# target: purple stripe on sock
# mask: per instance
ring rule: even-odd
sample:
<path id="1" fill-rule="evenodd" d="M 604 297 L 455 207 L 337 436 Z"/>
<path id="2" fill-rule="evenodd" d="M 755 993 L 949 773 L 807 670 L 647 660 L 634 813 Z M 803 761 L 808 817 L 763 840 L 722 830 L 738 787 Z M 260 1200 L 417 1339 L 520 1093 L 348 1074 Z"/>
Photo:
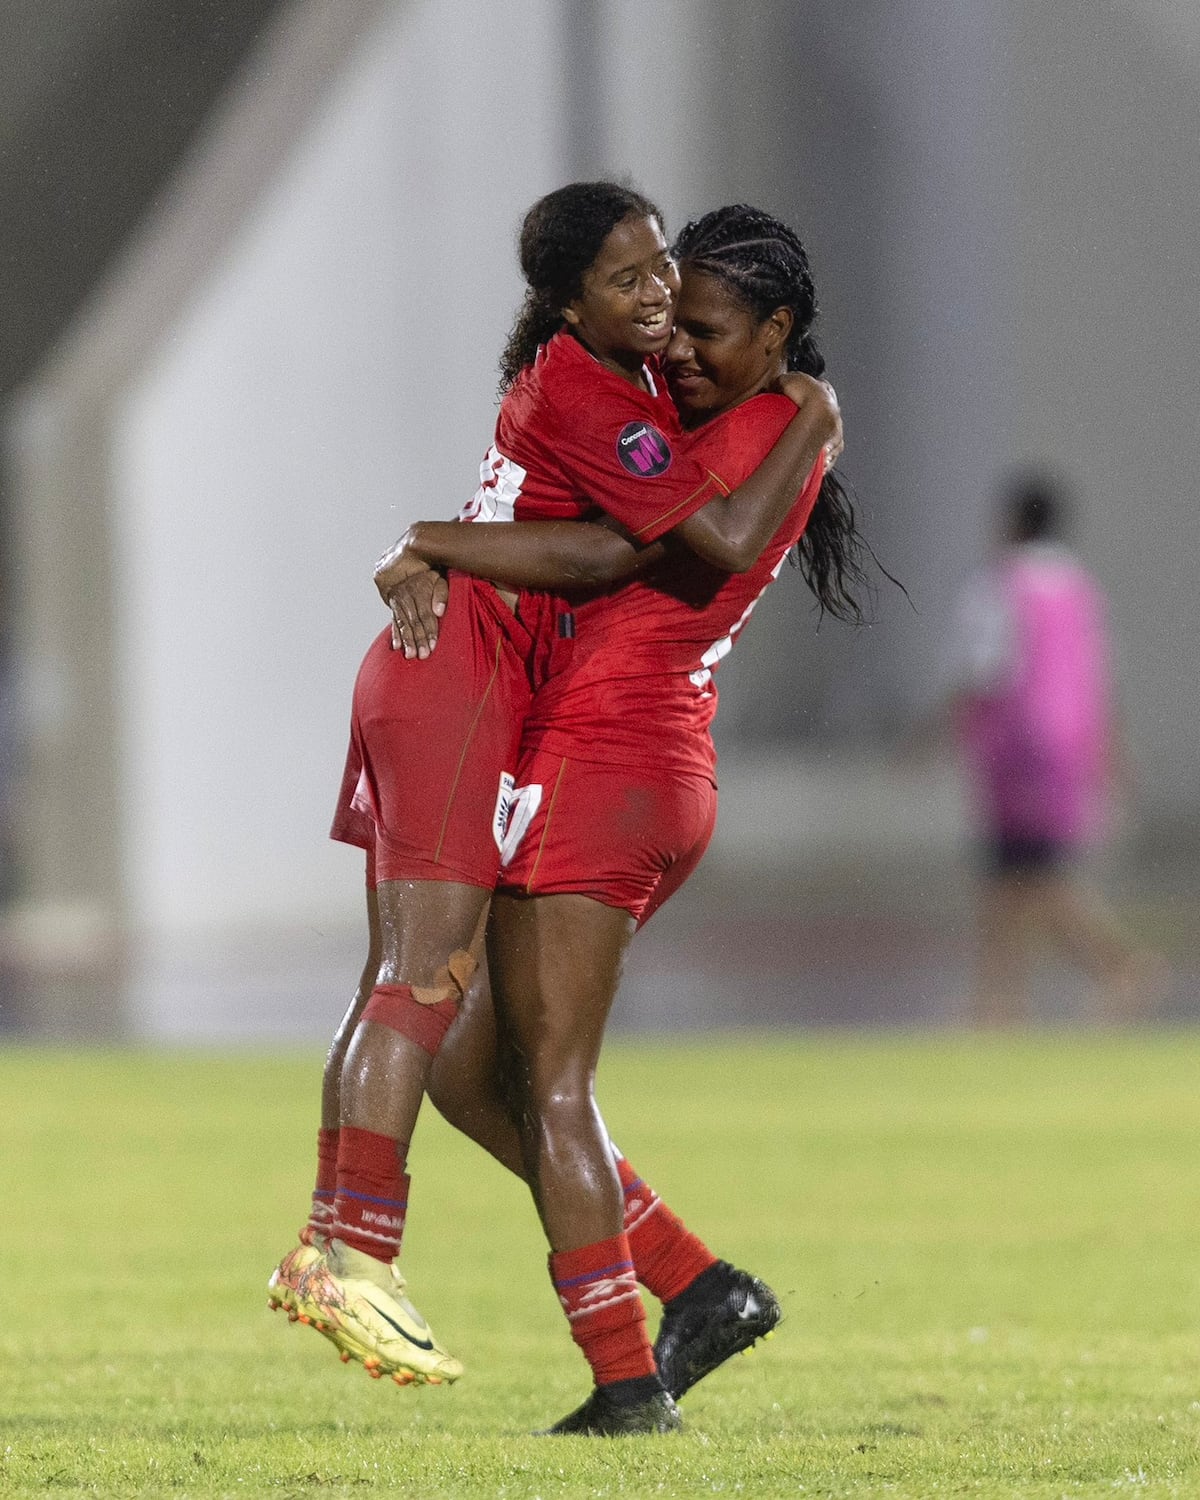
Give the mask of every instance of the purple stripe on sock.
<path id="1" fill-rule="evenodd" d="M 558 1288 L 566 1288 L 578 1285 L 589 1281 L 612 1276 L 618 1273 L 629 1273 L 633 1271 L 633 1261 L 628 1261 L 563 1280 L 556 1279 L 554 1284 Z"/>
<path id="2" fill-rule="evenodd" d="M 406 1209 L 408 1200 L 392 1200 L 381 1197 L 376 1197 L 346 1189 L 339 1188 L 336 1195 L 349 1199 L 402 1209 Z"/>

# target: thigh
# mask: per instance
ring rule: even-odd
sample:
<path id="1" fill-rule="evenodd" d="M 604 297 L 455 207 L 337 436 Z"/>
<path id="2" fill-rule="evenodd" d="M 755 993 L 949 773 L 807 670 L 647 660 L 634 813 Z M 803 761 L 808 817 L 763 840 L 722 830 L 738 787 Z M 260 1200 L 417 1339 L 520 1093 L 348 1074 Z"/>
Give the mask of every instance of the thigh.
<path id="1" fill-rule="evenodd" d="M 702 858 L 715 826 L 717 789 L 707 777 L 595 764 L 537 750 L 524 753 L 518 771 L 519 782 L 502 854 L 501 887 L 529 895 L 578 894 L 627 911 L 640 924 L 685 882 Z"/>
<path id="2" fill-rule="evenodd" d="M 450 985 L 461 994 L 465 990 L 482 954 L 484 929 L 491 892 L 484 888 L 461 881 L 381 881 L 376 888 L 379 960 L 376 983 L 383 985 L 406 984 L 425 988 Z"/>
<path id="3" fill-rule="evenodd" d="M 493 901 L 487 941 L 488 963 L 504 1053 L 516 1052 L 526 1070 L 549 1082 L 567 1072 L 580 1079 L 589 1079 L 594 1071 L 626 950 L 636 925 L 628 912 L 575 893 L 528 897 L 498 891 Z"/>

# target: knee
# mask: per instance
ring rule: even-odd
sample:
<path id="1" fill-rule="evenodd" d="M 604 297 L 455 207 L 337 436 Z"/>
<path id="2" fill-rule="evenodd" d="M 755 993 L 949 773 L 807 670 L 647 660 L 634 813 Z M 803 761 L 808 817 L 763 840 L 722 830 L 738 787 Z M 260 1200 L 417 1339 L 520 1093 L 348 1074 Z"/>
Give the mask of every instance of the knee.
<path id="1" fill-rule="evenodd" d="M 535 1059 L 528 1071 L 523 1098 L 525 1109 L 539 1120 L 544 1130 L 573 1132 L 591 1117 L 594 1108 L 593 1071 L 578 1059 Z"/>
<path id="2" fill-rule="evenodd" d="M 377 1024 L 404 1037 L 435 1057 L 457 1015 L 476 965 L 475 961 L 466 950 L 457 950 L 430 976 L 427 984 L 392 979 L 386 966 L 362 1013 L 362 1021 Z"/>
<path id="3" fill-rule="evenodd" d="M 478 966 L 478 961 L 467 948 L 454 949 L 445 959 L 431 959 L 421 964 L 401 964 L 386 958 L 380 965 L 376 988 L 407 988 L 419 1004 L 434 1005 L 447 1001 L 460 1005 Z"/>
<path id="4" fill-rule="evenodd" d="M 510 1119 L 524 1131 L 571 1130 L 574 1123 L 591 1113 L 596 1060 L 590 1049 L 581 1048 L 571 1035 L 558 1036 L 550 1032 L 523 1037 L 502 1032 L 498 1045 L 497 1092 Z"/>
<path id="5" fill-rule="evenodd" d="M 496 1067 L 492 1081 L 498 1101 L 510 1122 L 523 1132 L 527 1130 L 535 1112 L 533 1107 L 529 1064 L 527 1055 L 510 1041 L 499 1044 Z"/>
<path id="6" fill-rule="evenodd" d="M 536 1046 L 527 1048 L 507 1037 L 500 1045 L 495 1086 L 498 1099 L 507 1116 L 523 1135 L 538 1135 L 553 1127 L 563 1112 L 563 1103 L 572 1091 L 565 1086 L 559 1069 Z"/>

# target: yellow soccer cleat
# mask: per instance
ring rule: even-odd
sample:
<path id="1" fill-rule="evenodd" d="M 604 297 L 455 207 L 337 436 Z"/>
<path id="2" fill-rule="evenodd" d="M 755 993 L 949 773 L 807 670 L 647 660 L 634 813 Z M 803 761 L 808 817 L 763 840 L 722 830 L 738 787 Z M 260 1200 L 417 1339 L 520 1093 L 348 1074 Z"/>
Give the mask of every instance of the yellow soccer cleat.
<path id="1" fill-rule="evenodd" d="M 320 1259 L 325 1241 L 307 1225 L 301 1232 L 300 1243 L 281 1258 L 268 1281 L 268 1307 L 272 1310 L 284 1309 L 292 1322 L 297 1318 L 296 1296 L 301 1277 Z"/>
<path id="2" fill-rule="evenodd" d="M 322 1256 L 305 1271 L 296 1294 L 297 1317 L 332 1339 L 344 1359 L 359 1360 L 372 1378 L 390 1377 L 396 1384 L 449 1384 L 463 1375 L 463 1365 L 439 1345 L 425 1320 L 406 1296 L 406 1283 L 395 1264 L 377 1260 L 333 1238 Z"/>

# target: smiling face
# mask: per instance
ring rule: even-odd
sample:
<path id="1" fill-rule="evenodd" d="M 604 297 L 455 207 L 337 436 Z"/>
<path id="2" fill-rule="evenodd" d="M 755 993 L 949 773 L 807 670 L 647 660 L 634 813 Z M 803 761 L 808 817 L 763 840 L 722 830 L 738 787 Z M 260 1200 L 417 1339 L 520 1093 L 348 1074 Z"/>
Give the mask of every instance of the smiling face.
<path id="1" fill-rule="evenodd" d="M 702 271 L 689 270 L 684 277 L 676 312 L 676 324 L 666 356 L 666 372 L 670 389 L 685 425 L 692 428 L 768 388 L 784 367 L 786 344 L 793 322 L 791 310 L 781 306 L 760 322 L 722 279 Z"/>
<path id="2" fill-rule="evenodd" d="M 583 276 L 581 295 L 564 308 L 564 317 L 573 331 L 601 362 L 627 378 L 636 378 L 647 355 L 663 352 L 670 338 L 675 302 L 679 292 L 679 273 L 668 251 L 660 223 L 655 218 L 635 216 L 620 221 L 608 234 L 595 260 Z"/>

